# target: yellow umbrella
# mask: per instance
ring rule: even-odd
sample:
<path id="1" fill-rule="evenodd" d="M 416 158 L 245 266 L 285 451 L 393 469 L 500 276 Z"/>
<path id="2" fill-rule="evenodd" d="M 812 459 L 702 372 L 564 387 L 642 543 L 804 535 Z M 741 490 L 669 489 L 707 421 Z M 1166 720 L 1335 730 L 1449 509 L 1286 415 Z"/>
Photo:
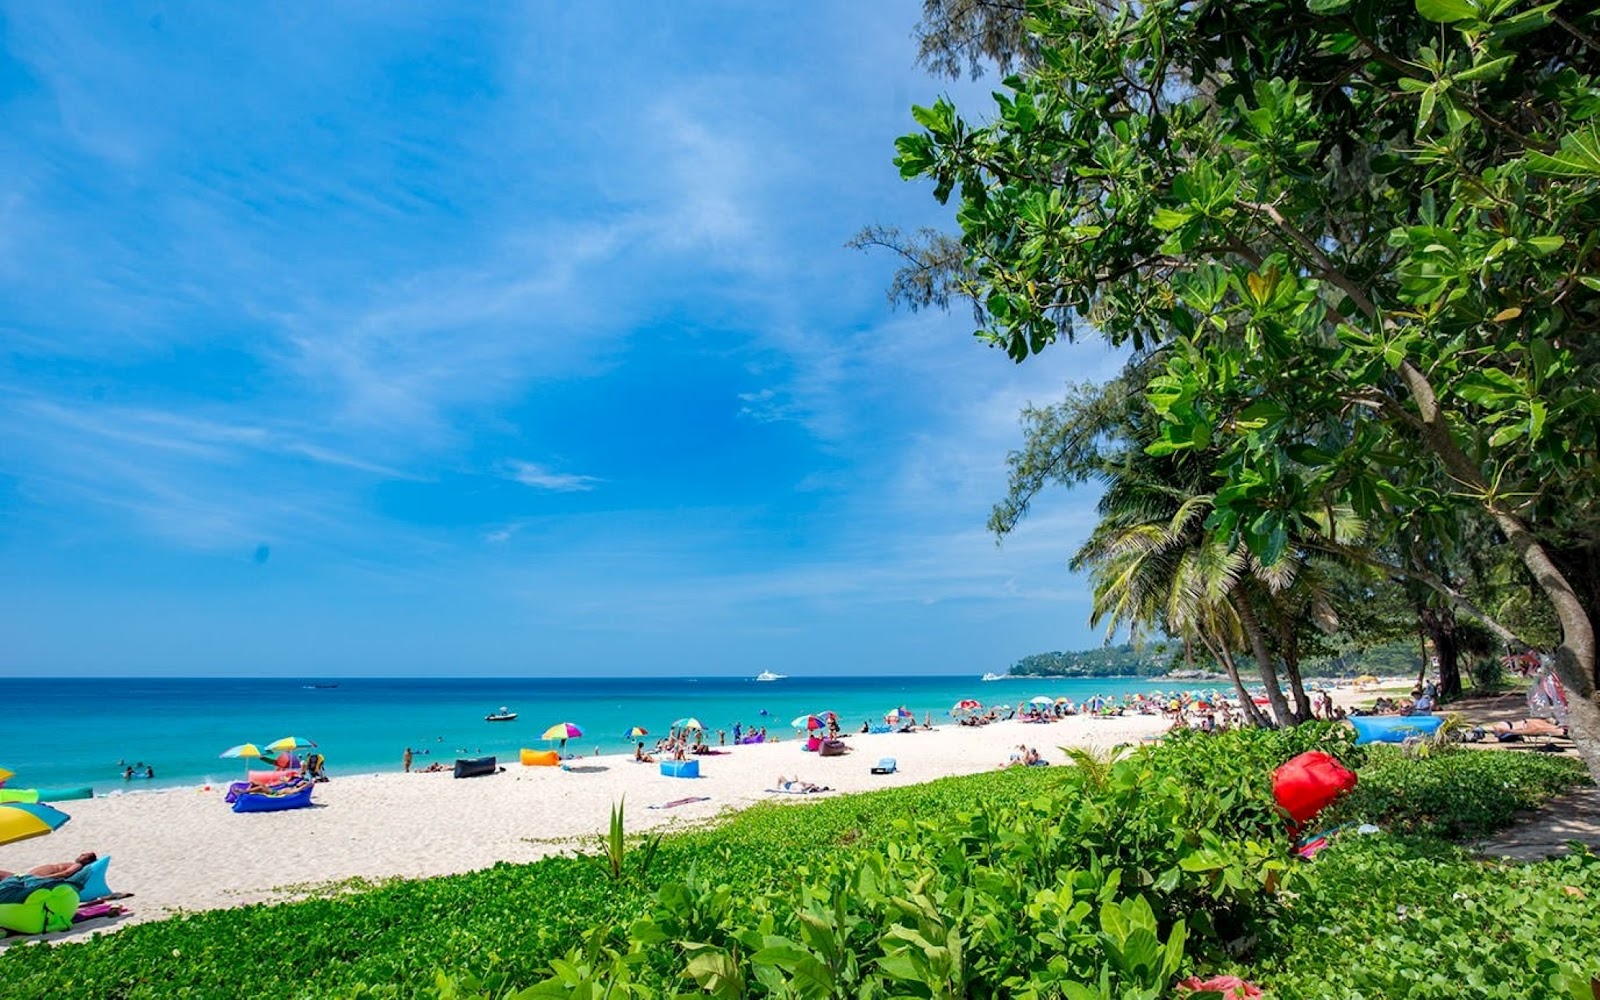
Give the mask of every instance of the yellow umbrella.
<path id="1" fill-rule="evenodd" d="M 229 748 L 221 753 L 218 757 L 225 758 L 255 758 L 259 759 L 264 756 L 261 750 L 253 743 L 246 743 Z M 247 762 L 246 771 L 248 777 L 248 766 Z"/>
<path id="2" fill-rule="evenodd" d="M 3 768 L 0 768 L 0 786 L 3 786 L 8 779 L 14 776 L 12 772 Z"/>
<path id="3" fill-rule="evenodd" d="M 68 815 L 48 805 L 32 803 L 0 803 L 0 845 L 51 833 L 69 819 Z"/>
<path id="4" fill-rule="evenodd" d="M 313 740 L 291 736 L 287 736 L 267 745 L 266 749 L 270 751 L 292 751 L 304 748 L 314 748 L 318 746 Z"/>

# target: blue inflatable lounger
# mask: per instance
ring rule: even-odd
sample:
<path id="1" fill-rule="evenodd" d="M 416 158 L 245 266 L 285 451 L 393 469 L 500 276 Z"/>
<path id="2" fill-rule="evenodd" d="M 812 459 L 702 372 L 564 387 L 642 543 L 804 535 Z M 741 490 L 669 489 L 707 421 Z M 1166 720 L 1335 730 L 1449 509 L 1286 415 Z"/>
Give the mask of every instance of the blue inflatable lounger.
<path id="1" fill-rule="evenodd" d="M 1432 735 L 1442 724 L 1443 718 L 1431 715 L 1353 716 L 1348 720 L 1356 730 L 1358 744 L 1377 742 L 1399 743 L 1410 737 Z"/>
<path id="2" fill-rule="evenodd" d="M 667 776 L 689 778 L 700 778 L 699 765 L 699 760 L 666 760 L 660 762 L 660 774 Z"/>
<path id="3" fill-rule="evenodd" d="M 895 758 L 891 757 L 886 757 L 879 760 L 871 769 L 871 773 L 875 775 L 884 775 L 896 773 L 897 769 L 897 762 Z"/>

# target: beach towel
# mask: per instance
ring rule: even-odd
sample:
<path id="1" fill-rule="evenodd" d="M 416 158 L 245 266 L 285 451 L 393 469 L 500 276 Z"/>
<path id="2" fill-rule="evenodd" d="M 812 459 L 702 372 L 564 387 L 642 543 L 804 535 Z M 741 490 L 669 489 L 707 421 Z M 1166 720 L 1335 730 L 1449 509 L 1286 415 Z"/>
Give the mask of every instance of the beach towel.
<path id="1" fill-rule="evenodd" d="M 661 804 L 648 806 L 649 809 L 668 809 L 688 804 L 710 800 L 710 796 L 694 796 L 674 800 Z"/>
<path id="2" fill-rule="evenodd" d="M 807 788 L 796 787 L 784 788 L 775 788 L 767 789 L 767 792 L 781 794 L 812 794 L 830 791 L 833 790 L 825 785 L 821 787 Z"/>

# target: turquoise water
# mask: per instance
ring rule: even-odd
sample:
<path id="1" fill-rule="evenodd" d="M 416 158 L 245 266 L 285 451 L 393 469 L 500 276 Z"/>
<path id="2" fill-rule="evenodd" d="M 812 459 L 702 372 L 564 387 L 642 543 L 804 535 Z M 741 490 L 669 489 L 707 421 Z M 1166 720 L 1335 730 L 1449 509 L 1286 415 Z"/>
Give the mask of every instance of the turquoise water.
<path id="1" fill-rule="evenodd" d="M 770 682 L 741 678 L 438 679 L 14 679 L 3 682 L 7 704 L 0 725 L 0 766 L 16 772 L 11 788 L 93 785 L 97 793 L 217 782 L 240 777 L 246 762 L 217 757 L 227 747 L 250 741 L 262 745 L 289 735 L 315 740 L 333 775 L 400 770 L 403 749 L 413 747 L 416 768 L 462 756 L 494 755 L 513 762 L 520 747 L 546 747 L 539 734 L 557 722 L 575 722 L 586 734 L 567 745 L 570 752 L 626 752 L 633 746 L 624 734 L 635 724 L 650 730 L 650 743 L 680 717 L 695 716 L 712 732 L 726 730 L 731 743 L 734 723 L 790 734 L 789 721 L 802 714 L 834 710 L 848 731 L 901 705 L 946 724 L 955 701 L 970 697 L 992 704 L 1016 704 L 1041 695 L 1082 700 L 1092 696 L 1154 691 L 1171 684 L 1130 679 L 980 681 L 974 677 L 799 677 Z M 156 779 L 124 781 L 123 763 L 152 765 Z M 514 723 L 488 723 L 483 717 L 503 705 L 520 714 Z"/>

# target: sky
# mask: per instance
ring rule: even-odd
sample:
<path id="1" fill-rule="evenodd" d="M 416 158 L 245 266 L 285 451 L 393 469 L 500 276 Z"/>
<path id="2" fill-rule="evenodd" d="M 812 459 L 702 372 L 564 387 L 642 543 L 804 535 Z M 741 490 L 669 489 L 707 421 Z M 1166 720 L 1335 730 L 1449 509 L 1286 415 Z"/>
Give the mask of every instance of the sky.
<path id="1" fill-rule="evenodd" d="M 974 338 L 972 315 L 898 311 L 884 297 L 895 261 L 843 246 L 866 223 L 953 228 L 953 213 L 893 168 L 893 138 L 914 129 L 909 107 L 945 93 L 980 113 L 995 82 L 936 80 L 915 64 L 917 2 L 253 5 L 133 3 L 9 5 L 0 9 L 0 495 L 0 675 L 453 676 L 985 673 L 1036 652 L 1094 647 L 1085 586 L 1064 564 L 1093 521 L 1093 495 L 1056 490 L 999 546 L 984 524 L 1006 487 L 1005 453 L 1021 444 L 1019 409 L 1056 400 L 1067 382 L 1111 376 L 1118 359 L 1100 344 L 1062 345 L 1020 366 Z"/>

